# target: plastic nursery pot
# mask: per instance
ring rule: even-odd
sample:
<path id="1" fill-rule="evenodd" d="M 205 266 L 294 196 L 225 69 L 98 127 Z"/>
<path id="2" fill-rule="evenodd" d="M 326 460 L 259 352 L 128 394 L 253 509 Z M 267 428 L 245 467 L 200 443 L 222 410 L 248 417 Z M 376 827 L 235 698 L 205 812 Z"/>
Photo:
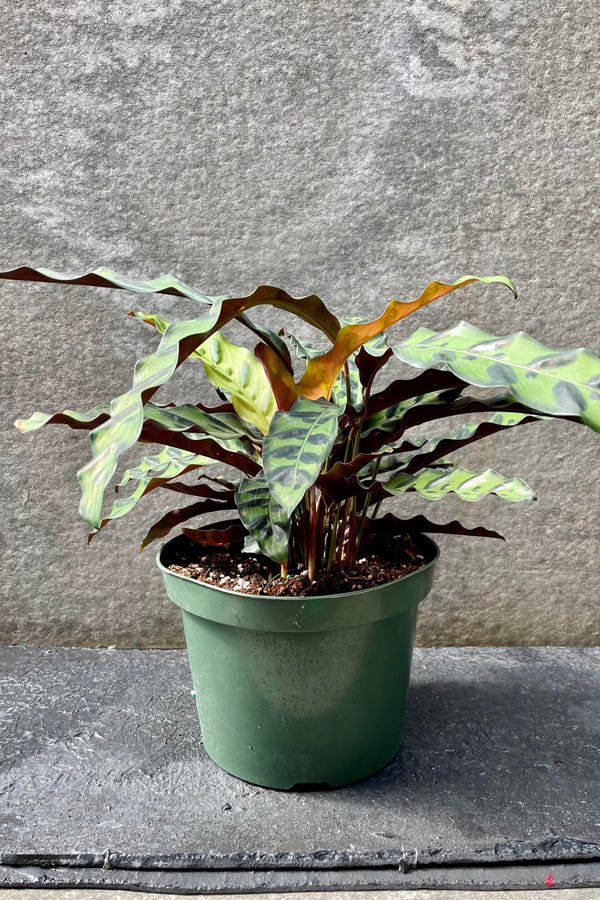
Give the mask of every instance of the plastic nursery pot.
<path id="1" fill-rule="evenodd" d="M 419 536 L 419 547 L 428 564 L 389 584 L 350 593 L 308 597 L 271 597 L 240 593 L 214 587 L 167 570 L 170 560 L 189 540 L 183 534 L 164 545 L 157 557 L 169 597 L 181 608 L 204 745 L 209 756 L 227 772 L 254 784 L 281 789 L 321 783 L 336 787 L 362 779 L 387 765 L 398 752 L 401 742 L 418 605 L 431 589 L 438 546 L 426 536 Z"/>

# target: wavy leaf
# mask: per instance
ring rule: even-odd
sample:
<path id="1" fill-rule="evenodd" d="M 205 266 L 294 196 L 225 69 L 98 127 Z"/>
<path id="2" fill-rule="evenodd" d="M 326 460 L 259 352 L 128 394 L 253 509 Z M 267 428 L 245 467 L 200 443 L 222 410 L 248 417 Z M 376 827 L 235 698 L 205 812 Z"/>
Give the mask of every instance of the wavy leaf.
<path id="1" fill-rule="evenodd" d="M 446 435 L 427 441 L 427 449 L 421 453 L 413 453 L 403 457 L 404 471 L 411 474 L 429 466 L 434 462 L 440 460 L 445 454 L 454 452 L 460 448 L 510 427 L 526 424 L 542 420 L 547 420 L 551 417 L 511 412 L 496 412 L 487 422 L 479 423 L 466 423 L 460 426 L 458 430 L 450 435 Z"/>
<path id="2" fill-rule="evenodd" d="M 378 474 L 402 469 L 406 473 L 413 474 L 435 463 L 436 467 L 449 462 L 444 458 L 446 453 L 452 453 L 464 446 L 498 432 L 508 427 L 530 423 L 551 418 L 541 415 L 511 412 L 495 412 L 487 422 L 463 424 L 452 434 L 430 439 L 426 438 L 402 440 L 399 446 L 397 441 L 381 446 L 380 453 L 362 454 L 357 457 L 372 458 L 363 468 L 353 468 L 362 478 L 372 473 L 379 459 Z M 426 444 L 426 449 L 421 451 Z"/>
<path id="3" fill-rule="evenodd" d="M 294 335 L 285 328 L 281 328 L 280 334 L 286 337 L 289 341 L 291 345 L 296 351 L 297 358 L 306 359 L 325 354 L 325 350 L 315 347 L 308 341 L 299 338 Z"/>
<path id="4" fill-rule="evenodd" d="M 233 344 L 217 332 L 200 347 L 192 353 L 189 357 L 202 359 L 207 376 L 213 385 L 226 391 L 232 402 L 236 412 L 243 420 L 257 427 L 263 434 L 267 432 L 273 414 L 276 408 L 274 393 L 262 367 L 253 353 L 246 348 Z M 165 333 L 170 324 L 160 317 L 153 314 L 134 312 L 135 317 L 155 326 L 160 333 Z M 272 350 L 273 355 L 278 361 L 283 371 L 288 371 L 279 354 Z"/>
<path id="5" fill-rule="evenodd" d="M 100 268 L 90 273 L 76 276 L 61 273 L 44 268 L 35 268 L 24 266 L 16 269 L 0 273 L 0 278 L 33 282 L 47 282 L 121 289 L 137 293 L 157 293 L 174 295 L 188 298 L 197 302 L 205 304 L 211 304 L 216 301 L 226 299 L 227 295 L 221 295 L 217 297 L 210 297 L 186 285 L 178 278 L 170 274 L 146 281 L 133 280 L 120 275 L 109 268 Z"/>
<path id="6" fill-rule="evenodd" d="M 263 472 L 254 477 L 242 480 L 235 498 L 241 521 L 249 533 L 250 537 L 256 544 L 259 551 L 277 563 L 287 562 L 290 524 L 290 519 L 283 507 L 274 500 Z"/>
<path id="7" fill-rule="evenodd" d="M 182 528 L 182 532 L 193 541 L 201 544 L 206 547 L 227 547 L 242 542 L 246 536 L 247 532 L 243 525 L 239 522 L 234 520 L 227 520 L 206 528 L 196 529 Z"/>
<path id="8" fill-rule="evenodd" d="M 313 295 L 300 301 L 295 300 L 281 290 L 267 286 L 260 286 L 251 296 L 244 298 L 233 298 L 215 303 L 206 317 L 172 324 L 166 330 L 157 351 L 136 362 L 132 389 L 111 402 L 111 418 L 91 432 L 92 460 L 78 472 L 78 477 L 82 492 L 80 514 L 94 530 L 100 525 L 103 493 L 114 472 L 120 455 L 139 439 L 144 422 L 143 407 L 189 355 L 203 342 L 243 311 L 254 306 L 267 304 L 294 312 L 313 324 L 314 317 L 322 316 L 320 327 L 324 331 L 338 321 L 327 310 L 320 299 Z"/>
<path id="9" fill-rule="evenodd" d="M 596 431 L 600 431 L 600 361 L 586 350 L 552 351 L 523 332 L 519 332 L 502 337 L 496 337 L 462 321 L 455 327 L 442 332 L 421 328 L 394 349 L 395 356 L 416 367 L 424 367 L 440 362 L 459 377 L 470 384 L 487 387 L 494 386 L 506 387 L 513 398 L 533 410 L 544 413 L 575 416 Z"/>
<path id="10" fill-rule="evenodd" d="M 297 300 L 278 288 L 261 285 L 249 296 L 241 298 L 215 298 L 208 316 L 169 325 L 157 350 L 136 363 L 132 388 L 112 401 L 110 405 L 110 419 L 91 431 L 92 460 L 78 472 L 78 478 L 82 492 L 79 512 L 94 530 L 100 525 L 103 492 L 115 472 L 119 456 L 139 439 L 144 423 L 143 406 L 171 376 L 177 367 L 207 339 L 230 321 L 252 307 L 266 304 L 292 312 L 318 328 L 334 341 L 339 329 L 339 322 L 316 295 Z M 169 276 L 166 281 L 136 282 L 117 275 L 106 268 L 83 276 L 71 276 L 45 269 L 22 268 L 0 273 L 0 277 L 20 280 L 57 282 L 119 288 L 144 293 L 174 293 L 204 302 L 211 299 L 182 285 L 178 280 Z"/>
<path id="11" fill-rule="evenodd" d="M 330 453 L 338 432 L 338 422 L 343 409 L 323 400 L 315 401 L 300 397 L 288 412 L 278 412 L 274 415 L 269 433 L 263 441 L 263 465 L 269 487 L 274 498 L 290 516 L 308 490 L 316 481 L 323 463 Z"/>
<path id="12" fill-rule="evenodd" d="M 463 500 L 473 502 L 491 493 L 510 501 L 535 500 L 536 496 L 530 487 L 520 478 L 508 478 L 489 468 L 479 474 L 457 465 L 452 470 L 441 472 L 436 469 L 426 469 L 414 475 L 399 473 L 384 483 L 383 487 L 388 493 L 396 495 L 411 491 L 415 491 L 427 499 L 437 500 L 453 492 Z"/>
<path id="13" fill-rule="evenodd" d="M 232 497 L 229 501 L 219 501 L 212 499 L 208 499 L 200 501 L 184 508 L 177 508 L 172 510 L 151 526 L 141 545 L 140 552 L 152 542 L 165 536 L 175 527 L 199 515 L 211 512 L 230 509 L 236 506 Z"/>
<path id="14" fill-rule="evenodd" d="M 187 466 L 194 465 L 198 467 L 215 464 L 216 460 L 201 455 L 197 455 L 192 452 L 171 447 L 167 447 L 158 453 L 143 457 L 136 465 L 127 469 L 124 473 L 116 489 L 125 485 L 130 481 L 143 479 L 152 474 L 154 477 L 163 476 L 169 474 L 177 475 Z"/>
<path id="15" fill-rule="evenodd" d="M 265 326 L 258 325 L 252 322 L 245 314 L 241 313 L 236 318 L 250 330 L 258 336 L 277 353 L 288 371 L 293 372 L 293 368 L 289 351 L 287 345 L 272 330 Z M 170 323 L 158 315 L 145 313 L 140 311 L 131 311 L 128 315 L 133 316 L 153 326 L 161 333 L 165 332 Z M 200 357 L 199 351 L 194 351 L 189 357 Z M 229 295 L 225 295 L 222 299 L 229 299 Z"/>
<path id="16" fill-rule="evenodd" d="M 86 412 L 82 413 L 68 409 L 61 413 L 51 414 L 36 412 L 27 419 L 17 419 L 14 423 L 15 427 L 22 433 L 33 431 L 47 424 L 67 424 L 73 429 L 79 429 L 92 430 L 104 422 L 108 420 L 110 411 L 110 402 L 102 402 Z"/>
<path id="17" fill-rule="evenodd" d="M 412 379 L 395 380 L 382 391 L 369 396 L 362 431 L 363 438 L 373 431 L 384 432 L 396 430 L 405 413 L 417 405 L 444 401 L 449 402 L 460 394 L 466 383 L 449 372 L 431 369 Z"/>
<path id="18" fill-rule="evenodd" d="M 154 443 L 189 451 L 199 454 L 233 467 L 250 476 L 255 475 L 260 468 L 260 464 L 247 453 L 235 452 L 227 447 L 225 442 L 219 442 L 202 434 L 198 435 L 187 432 L 178 432 L 167 429 L 155 422 L 145 420 L 139 439 L 140 443 Z"/>
<path id="19" fill-rule="evenodd" d="M 228 294 L 209 296 L 184 284 L 181 280 L 172 275 L 166 275 L 147 281 L 134 280 L 121 275 L 108 268 L 100 268 L 89 273 L 73 276 L 48 269 L 23 266 L 12 270 L 0 272 L 0 279 L 81 285 L 122 289 L 137 293 L 156 293 L 182 296 L 204 304 L 241 304 L 239 309 L 231 318 L 239 317 L 245 310 L 254 306 L 267 303 L 278 308 L 294 313 L 324 333 L 333 341 L 340 328 L 339 320 L 331 313 L 321 299 L 314 294 L 297 300 L 293 298 L 283 290 L 269 285 L 260 285 L 249 297 L 239 298 L 231 298 Z"/>
<path id="20" fill-rule="evenodd" d="M 189 465 L 182 467 L 177 467 L 173 466 L 161 477 L 152 477 L 148 476 L 140 479 L 134 492 L 127 496 L 119 496 L 107 517 L 103 518 L 99 530 L 88 535 L 88 545 L 95 535 L 114 519 L 119 518 L 132 511 L 142 497 L 159 488 L 169 488 L 185 494 L 215 500 L 228 502 L 230 509 L 234 496 L 234 491 L 217 490 L 206 484 L 195 485 L 175 484 L 170 484 L 171 480 L 179 475 L 183 475 L 200 467 L 199 465 Z"/>
<path id="21" fill-rule="evenodd" d="M 347 479 L 351 476 L 360 475 L 361 479 L 372 475 L 376 466 L 379 473 L 395 470 L 400 467 L 402 462 L 412 459 L 415 453 L 407 453 L 422 447 L 429 440 L 424 437 L 405 441 L 400 448 L 396 449 L 386 445 L 370 453 L 359 453 L 347 462 L 338 460 L 328 467 L 327 471 L 320 474 L 317 484 L 327 497 L 331 497 L 330 490 L 333 483 Z"/>
<path id="22" fill-rule="evenodd" d="M 334 382 L 346 359 L 359 348 L 408 315 L 425 305 L 463 286 L 474 282 L 493 283 L 501 283 L 509 287 L 516 297 L 516 291 L 510 280 L 502 276 L 464 276 L 451 284 L 432 282 L 415 301 L 409 302 L 392 301 L 380 317 L 370 322 L 363 324 L 348 325 L 340 329 L 332 348 L 325 354 L 309 360 L 305 373 L 298 385 L 299 393 L 303 396 L 314 399 L 330 396 Z"/>
<path id="23" fill-rule="evenodd" d="M 504 536 L 499 533 L 482 527 L 468 528 L 456 520 L 443 524 L 434 523 L 424 516 L 420 515 L 405 519 L 401 519 L 391 513 L 387 513 L 384 517 L 373 520 L 368 518 L 365 531 L 372 535 L 382 534 L 387 535 L 404 534 L 408 532 L 425 533 L 438 533 L 458 535 L 496 538 L 505 541 Z"/>
<path id="24" fill-rule="evenodd" d="M 210 436 L 230 449 L 247 453 L 254 458 L 258 457 L 252 445 L 260 442 L 262 438 L 247 426 L 243 422 L 237 415 L 228 412 L 220 413 L 208 413 L 191 404 L 174 405 L 169 407 L 159 407 L 150 402 L 145 405 L 145 419 L 162 425 L 169 430 L 180 431 L 193 430 Z"/>
<path id="25" fill-rule="evenodd" d="M 366 434 L 360 445 L 361 452 L 376 452 L 382 449 L 395 449 L 399 447 L 404 435 L 409 429 L 429 422 L 454 416 L 498 411 L 502 413 L 531 414 L 529 409 L 516 401 L 509 395 L 502 395 L 480 400 L 469 396 L 452 397 L 452 391 L 448 391 L 449 400 L 442 392 L 440 395 L 414 405 L 407 404 L 402 414 L 388 423 L 390 427 L 383 431 L 375 427 Z M 569 416 L 560 416 L 571 421 Z"/>

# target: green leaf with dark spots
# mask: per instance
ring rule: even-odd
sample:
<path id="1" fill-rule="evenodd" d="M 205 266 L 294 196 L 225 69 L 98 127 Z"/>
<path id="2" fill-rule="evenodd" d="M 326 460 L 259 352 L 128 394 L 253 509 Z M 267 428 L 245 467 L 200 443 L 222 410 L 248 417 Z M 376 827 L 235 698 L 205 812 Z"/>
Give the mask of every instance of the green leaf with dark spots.
<path id="1" fill-rule="evenodd" d="M 235 499 L 240 517 L 250 536 L 255 541 L 259 551 L 277 563 L 287 562 L 290 524 L 290 518 L 283 507 L 273 498 L 263 472 L 252 478 L 244 478 L 240 483 Z"/>
<path id="2" fill-rule="evenodd" d="M 307 490 L 316 482 L 324 462 L 330 453 L 338 433 L 338 421 L 343 412 L 342 408 L 324 400 L 310 400 L 300 396 L 290 410 L 276 412 L 272 420 L 270 430 L 263 442 L 263 466 L 270 490 L 274 498 L 290 516 L 302 499 Z"/>
<path id="3" fill-rule="evenodd" d="M 208 435 L 229 448 L 238 452 L 246 452 L 254 458 L 258 458 L 252 442 L 259 444 L 262 439 L 244 423 L 242 419 L 234 414 L 225 412 L 221 413 L 208 413 L 191 404 L 184 404 L 167 407 L 160 407 L 148 402 L 144 407 L 146 420 L 152 421 L 163 426 L 171 431 L 186 431 L 193 429 L 195 433 L 202 433 Z"/>
<path id="4" fill-rule="evenodd" d="M 86 412 L 82 413 L 68 409 L 61 413 L 51 414 L 36 412 L 27 419 L 19 419 L 14 422 L 15 427 L 22 433 L 27 433 L 48 424 L 66 424 L 73 429 L 92 430 L 110 418 L 110 402 L 103 402 Z"/>
<path id="5" fill-rule="evenodd" d="M 134 466 L 127 469 L 124 473 L 117 487 L 122 487 L 130 481 L 142 479 L 148 476 L 155 477 L 170 475 L 178 475 L 187 466 L 194 465 L 198 466 L 213 465 L 218 461 L 201 455 L 197 455 L 192 452 L 172 447 L 166 447 L 157 454 L 145 456 Z"/>
<path id="6" fill-rule="evenodd" d="M 553 415 L 575 416 L 596 431 L 600 431 L 600 360 L 584 349 L 565 351 L 552 351 L 522 331 L 502 337 L 495 337 L 463 321 L 453 328 L 442 332 L 421 328 L 394 349 L 395 356 L 404 361 L 421 369 L 439 363 L 470 384 L 486 387 L 501 386 L 508 388 L 513 398 L 532 410 Z"/>
<path id="7" fill-rule="evenodd" d="M 255 426 L 264 434 L 268 429 L 271 418 L 276 408 L 275 398 L 267 377 L 261 364 L 251 351 L 230 342 L 217 332 L 189 356 L 202 360 L 207 376 L 213 385 L 226 391 L 230 397 L 236 411 L 243 421 Z M 155 326 L 160 333 L 164 334 L 170 323 L 158 316 L 141 312 L 134 312 L 135 317 Z"/>
<path id="8" fill-rule="evenodd" d="M 454 493 L 462 499 L 468 501 L 477 501 L 491 493 L 509 501 L 535 500 L 536 496 L 530 487 L 520 478 L 507 478 L 492 469 L 487 469 L 479 474 L 457 465 L 452 470 L 441 472 L 435 469 L 426 469 L 415 475 L 399 473 L 382 485 L 386 491 L 394 495 L 415 491 L 425 498 L 435 500 L 440 499 L 450 493 Z"/>
<path id="9" fill-rule="evenodd" d="M 127 496 L 119 496 L 115 501 L 108 516 L 102 519 L 99 529 L 88 536 L 88 544 L 97 533 L 113 520 L 121 517 L 130 512 L 144 496 L 158 488 L 169 488 L 173 479 L 177 477 L 188 473 L 213 462 L 212 460 L 205 460 L 201 457 L 197 457 L 201 462 L 186 465 L 173 462 L 170 466 L 165 469 L 161 477 L 151 476 L 140 478 L 134 492 Z M 227 502 L 231 505 L 234 495 L 233 490 L 217 490 L 210 485 L 205 483 L 192 486 L 182 484 L 173 486 L 177 492 L 189 494 L 193 496 Z"/>

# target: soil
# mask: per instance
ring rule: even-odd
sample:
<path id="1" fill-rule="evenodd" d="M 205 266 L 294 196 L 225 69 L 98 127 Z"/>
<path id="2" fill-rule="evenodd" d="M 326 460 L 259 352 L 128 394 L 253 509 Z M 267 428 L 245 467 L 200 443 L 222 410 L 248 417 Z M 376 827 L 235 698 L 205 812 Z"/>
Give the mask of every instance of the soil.
<path id="1" fill-rule="evenodd" d="M 365 589 L 390 582 L 422 567 L 429 561 L 411 536 L 386 538 L 380 536 L 377 540 L 377 552 L 368 546 L 351 571 L 341 570 L 320 574 L 313 583 L 309 580 L 307 571 L 299 565 L 297 571 L 282 579 L 276 566 L 266 558 L 231 549 L 226 551 L 201 546 L 190 541 L 178 546 L 168 567 L 170 571 L 224 589 L 252 594 L 275 596 L 308 596 L 333 594 Z"/>

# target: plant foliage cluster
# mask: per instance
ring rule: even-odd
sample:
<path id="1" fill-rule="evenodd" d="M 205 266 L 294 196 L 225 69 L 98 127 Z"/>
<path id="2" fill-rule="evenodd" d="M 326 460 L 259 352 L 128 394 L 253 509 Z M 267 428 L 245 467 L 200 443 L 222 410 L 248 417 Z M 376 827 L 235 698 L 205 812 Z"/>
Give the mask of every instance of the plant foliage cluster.
<path id="1" fill-rule="evenodd" d="M 222 546 L 244 539 L 246 550 L 267 556 L 281 567 L 282 575 L 300 563 L 314 580 L 319 571 L 353 567 L 366 533 L 423 531 L 501 537 L 485 528 L 468 529 L 456 521 L 441 526 L 424 517 L 377 516 L 384 500 L 412 491 L 436 501 L 450 492 L 469 502 L 491 494 L 513 502 L 536 497 L 525 481 L 488 469 L 476 473 L 453 461 L 461 447 L 501 431 L 543 419 L 566 418 L 600 431 L 600 361 L 584 349 L 554 352 L 523 332 L 497 337 L 464 322 L 440 333 L 422 327 L 396 345 L 389 345 L 386 330 L 419 308 L 472 282 L 502 283 L 516 293 L 508 278 L 466 276 L 451 284 L 433 282 L 412 302 L 391 301 L 377 319 L 336 318 L 316 295 L 296 300 L 280 289 L 262 285 L 246 298 L 208 297 L 169 275 L 149 282 L 130 281 L 105 268 L 80 277 L 25 267 L 1 274 L 5 278 L 119 288 L 141 294 L 172 294 L 194 299 L 203 310 L 199 317 L 170 324 L 157 315 L 139 311 L 129 313 L 157 329 L 163 335 L 156 351 L 137 361 L 130 390 L 83 413 L 70 410 L 51 415 L 39 413 L 14 423 L 24 433 L 55 422 L 90 431 L 92 460 L 77 473 L 82 492 L 80 511 L 93 534 L 133 509 L 145 495 L 158 489 L 184 496 L 191 503 L 174 507 L 149 529 L 141 548 L 180 525 L 190 538 L 205 545 Z M 215 405 L 154 403 L 155 392 L 189 359 L 190 368 L 201 365 L 218 393 Z M 250 320 L 248 310 L 267 305 L 296 315 L 325 335 L 331 346 L 324 352 L 283 330 L 279 334 Z M 120 455 L 136 443 L 161 447 L 125 471 L 117 487 L 119 494 L 106 518 L 102 516 L 103 495 L 116 470 Z M 411 436 L 411 428 L 460 415 L 474 415 L 476 419 L 433 439 Z M 376 391 L 374 381 L 394 356 L 422 371 L 411 379 L 396 379 Z M 253 350 L 230 343 L 221 332 L 232 319 L 244 324 L 252 334 Z M 195 518 L 225 511 L 229 518 L 214 525 L 189 527 Z M 497 389 L 495 396 L 482 399 L 469 392 L 471 386 Z M 216 463 L 228 465 L 229 476 L 211 474 Z M 124 497 L 122 488 L 133 483 L 134 490 Z"/>

